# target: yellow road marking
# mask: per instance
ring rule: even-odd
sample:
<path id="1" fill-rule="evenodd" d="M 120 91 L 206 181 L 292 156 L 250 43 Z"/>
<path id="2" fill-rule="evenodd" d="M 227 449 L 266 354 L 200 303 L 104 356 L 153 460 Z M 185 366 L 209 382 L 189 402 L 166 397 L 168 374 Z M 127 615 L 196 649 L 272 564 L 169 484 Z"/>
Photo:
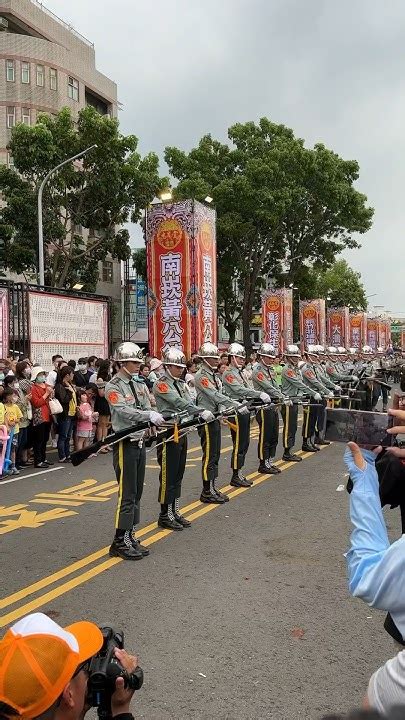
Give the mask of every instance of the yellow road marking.
<path id="1" fill-rule="evenodd" d="M 67 494 L 86 487 L 93 486 L 97 484 L 97 480 L 93 479 L 86 479 L 88 480 L 83 480 L 80 484 L 58 491 L 62 494 Z"/>
<path id="2" fill-rule="evenodd" d="M 9 613 L 0 618 L 0 628 L 27 613 L 41 606 L 50 600 L 54 599 L 101 573 L 122 560 L 118 558 L 111 558 L 56 588 Z M 16 592 L 0 601 L 0 610 L 39 591 L 65 577 L 102 558 L 108 551 L 108 546 L 96 552 L 21 590 Z M 200 501 L 195 501 L 181 509 L 183 514 L 187 513 L 199 507 L 197 511 L 187 516 L 191 521 L 218 507 L 218 505 L 209 505 L 203 506 Z M 150 545 L 171 534 L 172 530 L 160 530 L 144 540 L 143 544 Z M 259 485 L 266 480 L 275 479 L 276 476 L 260 475 L 255 472 L 246 477 L 253 478 L 253 486 Z M 236 497 L 251 488 L 234 488 L 228 485 L 220 489 L 224 491 L 231 490 L 229 497 Z M 157 528 L 157 523 L 153 522 L 139 531 L 136 536 L 140 538 Z M 282 472 L 296 463 L 277 461 L 275 465 L 281 465 Z M 310 457 L 314 453 L 303 453 L 299 451 L 303 458 Z"/>

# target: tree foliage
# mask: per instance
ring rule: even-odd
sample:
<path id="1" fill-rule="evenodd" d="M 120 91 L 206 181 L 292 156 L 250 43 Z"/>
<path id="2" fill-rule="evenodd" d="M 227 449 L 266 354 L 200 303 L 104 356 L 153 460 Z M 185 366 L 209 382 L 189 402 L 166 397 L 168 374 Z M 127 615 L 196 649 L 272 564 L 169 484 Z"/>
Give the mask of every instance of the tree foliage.
<path id="1" fill-rule="evenodd" d="M 229 145 L 218 142 L 209 135 L 203 137 L 196 148 L 187 153 L 173 147 L 166 147 L 165 158 L 171 174 L 179 182 L 174 192 L 177 198 L 193 197 L 202 201 L 207 195 L 212 196 L 218 213 L 218 257 L 219 277 L 218 300 L 231 308 L 233 321 L 238 316 L 237 307 L 241 316 L 245 344 L 250 347 L 250 323 L 254 306 L 268 276 L 276 282 L 296 283 L 304 264 L 318 270 L 327 269 L 344 248 L 359 247 L 354 234 L 366 232 L 371 226 L 373 209 L 366 206 L 366 197 L 353 187 L 359 176 L 358 162 L 344 160 L 320 143 L 312 149 L 305 148 L 303 140 L 295 138 L 292 130 L 264 118 L 257 124 L 251 122 L 233 125 L 228 131 Z M 223 306 L 221 310 L 227 325 L 231 319 Z"/>
<path id="2" fill-rule="evenodd" d="M 315 276 L 315 295 L 312 297 L 329 297 L 328 305 L 335 307 L 344 306 L 348 306 L 357 310 L 367 310 L 367 301 L 363 284 L 361 280 L 361 274 L 352 269 L 344 259 L 340 259 L 335 261 L 331 267 L 324 271 L 318 272 Z"/>
<path id="3" fill-rule="evenodd" d="M 13 130 L 9 148 L 14 160 L 15 170 L 0 166 L 0 189 L 6 204 L 0 209 L 0 266 L 15 273 L 36 273 L 38 238 L 37 207 L 38 189 L 46 174 L 62 161 L 93 145 L 98 145 L 80 160 L 66 165 L 51 177 L 45 188 L 43 200 L 43 213 L 46 283 L 58 287 L 70 287 L 79 281 L 89 290 L 94 288 L 98 274 L 98 262 L 108 257 L 124 260 L 130 257 L 129 232 L 122 226 L 128 221 L 139 222 L 143 209 L 161 189 L 163 181 L 159 178 L 157 154 L 151 153 L 142 158 L 137 151 L 137 138 L 132 135 L 125 137 L 119 132 L 117 120 L 101 115 L 91 106 L 79 111 L 77 123 L 73 120 L 69 108 L 64 108 L 54 117 L 40 115 L 36 124 L 31 127 L 19 123 Z"/>

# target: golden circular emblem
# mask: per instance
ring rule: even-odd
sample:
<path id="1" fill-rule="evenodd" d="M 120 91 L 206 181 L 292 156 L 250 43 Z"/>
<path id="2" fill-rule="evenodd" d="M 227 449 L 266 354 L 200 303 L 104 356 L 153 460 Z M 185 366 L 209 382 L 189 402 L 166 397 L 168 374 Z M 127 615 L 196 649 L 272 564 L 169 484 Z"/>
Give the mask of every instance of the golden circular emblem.
<path id="1" fill-rule="evenodd" d="M 173 219 L 162 221 L 156 232 L 156 238 L 159 245 L 167 250 L 171 250 L 177 247 L 183 239 L 183 230 L 179 222 Z"/>
<path id="2" fill-rule="evenodd" d="M 367 325 L 368 329 L 371 330 L 375 330 L 377 329 L 377 325 L 376 321 L 372 321 L 368 320 Z"/>
<path id="3" fill-rule="evenodd" d="M 310 306 L 305 307 L 303 311 L 303 313 L 304 317 L 310 319 L 316 317 L 316 310 L 314 306 L 308 305 Z"/>
<path id="4" fill-rule="evenodd" d="M 203 222 L 200 229 L 200 238 L 201 244 L 203 248 L 207 252 L 211 250 L 212 246 L 212 232 L 211 225 L 207 222 Z"/>
<path id="5" fill-rule="evenodd" d="M 330 318 L 331 322 L 336 323 L 337 323 L 341 322 L 342 318 L 342 316 L 338 313 L 332 313 L 330 316 Z"/>
<path id="6" fill-rule="evenodd" d="M 354 316 L 350 318 L 350 322 L 353 328 L 354 327 L 360 327 L 362 318 L 359 316 Z"/>
<path id="7" fill-rule="evenodd" d="M 278 297 L 274 296 L 267 298 L 266 305 L 268 310 L 270 311 L 274 311 L 279 310 L 280 306 L 280 301 Z"/>

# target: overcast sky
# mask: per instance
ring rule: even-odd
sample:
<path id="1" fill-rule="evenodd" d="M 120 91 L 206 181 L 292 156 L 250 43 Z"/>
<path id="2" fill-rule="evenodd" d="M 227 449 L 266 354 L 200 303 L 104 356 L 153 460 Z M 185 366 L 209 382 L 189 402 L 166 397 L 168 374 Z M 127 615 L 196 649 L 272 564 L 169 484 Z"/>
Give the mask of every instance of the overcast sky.
<path id="1" fill-rule="evenodd" d="M 405 311 L 405 285 L 402 266 L 404 244 L 405 194 L 405 0 L 213 0 L 68 0 L 47 0 L 46 5 L 95 43 L 97 68 L 117 82 L 119 99 L 123 105 L 120 117 L 122 131 L 139 136 L 141 152 L 154 150 L 161 156 L 166 145 L 175 145 L 190 150 L 207 131 L 224 142 L 230 124 L 266 117 L 289 126 L 311 146 L 319 140 L 345 158 L 357 159 L 360 165 L 359 187 L 375 209 L 374 226 L 361 240 L 363 248 L 346 254 L 351 265 L 361 271 L 368 294 L 377 293 L 370 301 L 395 312 Z"/>

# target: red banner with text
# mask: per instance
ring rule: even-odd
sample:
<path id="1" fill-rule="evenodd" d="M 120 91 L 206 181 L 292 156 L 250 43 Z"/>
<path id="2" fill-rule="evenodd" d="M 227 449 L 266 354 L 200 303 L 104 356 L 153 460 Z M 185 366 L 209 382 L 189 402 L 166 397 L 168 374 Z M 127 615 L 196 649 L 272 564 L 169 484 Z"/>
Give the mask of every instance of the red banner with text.
<path id="1" fill-rule="evenodd" d="M 155 204 L 148 208 L 146 222 L 148 289 L 149 353 L 160 358 L 162 352 L 169 347 L 180 347 L 189 358 L 205 340 L 217 342 L 216 287 L 216 215 L 214 210 L 194 201 L 189 200 L 172 204 Z"/>
<path id="2" fill-rule="evenodd" d="M 262 324 L 264 341 L 270 343 L 275 347 L 277 355 L 281 355 L 284 352 L 286 345 L 293 343 L 293 323 L 292 300 L 292 290 L 284 288 L 268 291 L 263 294 L 262 303 Z"/>
<path id="3" fill-rule="evenodd" d="M 349 319 L 349 346 L 356 349 L 360 350 L 365 343 L 367 332 L 367 314 L 364 312 L 359 312 L 350 314 Z"/>
<path id="4" fill-rule="evenodd" d="M 340 307 L 338 308 L 328 308 L 327 313 L 327 340 L 328 344 L 334 347 L 348 347 L 349 325 L 349 307 Z"/>
<path id="5" fill-rule="evenodd" d="M 326 342 L 326 322 L 325 299 L 315 299 L 308 301 L 300 301 L 299 308 L 299 320 L 301 344 L 302 348 L 308 348 L 309 345 L 320 345 L 325 346 Z"/>
<path id="6" fill-rule="evenodd" d="M 367 318 L 367 342 L 366 344 L 370 346 L 375 353 L 378 346 L 378 342 L 379 320 L 372 318 Z"/>

